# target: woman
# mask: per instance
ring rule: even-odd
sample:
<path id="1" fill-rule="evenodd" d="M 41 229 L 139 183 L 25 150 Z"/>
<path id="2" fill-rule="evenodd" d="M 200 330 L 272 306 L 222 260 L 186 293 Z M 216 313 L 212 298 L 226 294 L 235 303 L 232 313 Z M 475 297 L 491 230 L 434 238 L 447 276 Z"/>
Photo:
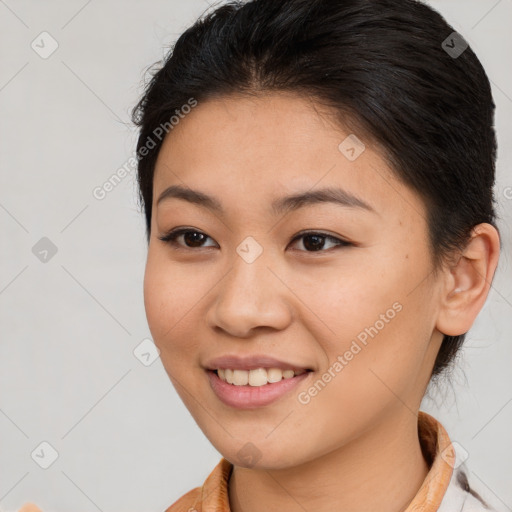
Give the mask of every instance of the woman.
<path id="1" fill-rule="evenodd" d="M 496 146 L 493 124 L 494 106 L 486 73 L 467 43 L 433 9 L 413 0 L 256 0 L 222 5 L 185 31 L 153 79 L 133 115 L 141 130 L 138 145 L 141 201 L 145 209 L 149 247 L 144 286 L 147 320 L 168 376 L 200 428 L 223 457 L 202 487 L 190 491 L 168 508 L 168 512 L 217 510 L 239 512 L 266 510 L 434 511 L 487 510 L 483 498 L 470 486 L 462 449 L 457 453 L 441 423 L 418 409 L 429 381 L 448 368 L 486 299 L 497 265 L 500 245 L 492 203 Z"/>
<path id="2" fill-rule="evenodd" d="M 493 204 L 496 149 L 493 100 L 486 73 L 468 44 L 430 7 L 412 0 L 255 0 L 222 5 L 186 30 L 149 84 L 133 115 L 140 129 L 138 144 L 140 197 L 145 213 L 149 247 L 144 286 L 145 305 L 150 330 L 169 378 L 200 428 L 223 457 L 204 484 L 176 500 L 166 512 L 254 512 L 263 510 L 368 511 L 463 511 L 490 510 L 469 481 L 462 447 L 453 444 L 440 422 L 418 409 L 428 384 L 448 370 L 488 294 L 497 265 L 500 246 Z"/>

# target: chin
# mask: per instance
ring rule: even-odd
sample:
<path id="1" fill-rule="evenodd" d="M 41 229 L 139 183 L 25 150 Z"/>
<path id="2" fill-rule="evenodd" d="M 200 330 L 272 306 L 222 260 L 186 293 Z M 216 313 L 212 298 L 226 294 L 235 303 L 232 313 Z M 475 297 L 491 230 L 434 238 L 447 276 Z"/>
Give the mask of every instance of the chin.
<path id="1" fill-rule="evenodd" d="M 226 450 L 221 447 L 216 448 L 222 455 L 226 459 L 233 465 L 249 469 L 268 470 L 276 470 L 285 469 L 299 465 L 306 461 L 297 457 L 297 451 L 295 447 L 288 449 L 278 450 L 277 446 L 282 443 L 276 438 L 274 443 L 266 441 L 265 447 L 260 443 L 248 441 L 244 443 L 236 443 L 239 448 L 233 447 L 235 443 L 231 442 L 229 448 Z"/>

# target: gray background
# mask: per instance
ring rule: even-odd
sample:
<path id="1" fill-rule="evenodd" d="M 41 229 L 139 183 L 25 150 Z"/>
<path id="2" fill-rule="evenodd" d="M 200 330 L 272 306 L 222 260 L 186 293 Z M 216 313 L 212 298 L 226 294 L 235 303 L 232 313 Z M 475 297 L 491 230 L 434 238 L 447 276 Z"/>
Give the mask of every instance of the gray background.
<path id="1" fill-rule="evenodd" d="M 0 0 L 0 151 L 1 171 L 0 194 L 0 318 L 2 338 L 0 346 L 0 510 L 14 510 L 30 499 L 46 511 L 162 511 L 184 493 L 203 482 L 220 458 L 179 400 L 158 358 L 147 367 L 132 353 L 149 334 L 144 311 L 142 285 L 146 251 L 142 213 L 138 212 L 134 170 L 101 201 L 92 192 L 125 164 L 135 149 L 136 132 L 129 124 L 129 111 L 140 95 L 144 69 L 161 58 L 175 38 L 209 6 L 204 0 L 153 0 L 148 2 L 84 0 L 60 1 Z M 497 108 L 496 124 L 499 141 L 497 196 L 500 206 L 503 253 L 492 291 L 470 334 L 452 382 L 431 391 L 422 408 L 437 417 L 469 455 L 470 479 L 495 503 L 512 510 L 512 371 L 512 274 L 510 265 L 512 210 L 512 104 L 511 39 L 512 0 L 430 1 L 467 40 L 481 60 L 491 80 Z M 31 47 L 32 41 L 40 53 L 51 50 L 52 39 L 39 35 L 46 30 L 58 44 L 56 51 L 45 59 Z M 51 453 L 44 440 L 55 448 L 59 456 L 47 470 L 39 466 L 50 461 Z M 448 35 L 439 33 L 440 43 Z M 51 243 L 58 251 L 52 256 Z"/>

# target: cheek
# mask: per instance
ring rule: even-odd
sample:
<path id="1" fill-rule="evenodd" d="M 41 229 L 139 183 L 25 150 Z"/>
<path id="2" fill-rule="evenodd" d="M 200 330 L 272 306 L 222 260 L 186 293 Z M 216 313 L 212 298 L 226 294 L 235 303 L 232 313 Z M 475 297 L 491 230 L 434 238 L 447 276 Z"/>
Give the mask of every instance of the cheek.
<path id="1" fill-rule="evenodd" d="M 332 365 L 340 355 L 348 362 L 342 371 L 344 378 L 334 379 L 346 390 L 355 388 L 364 394 L 368 387 L 385 386 L 377 380 L 380 375 L 392 386 L 403 387 L 417 375 L 420 370 L 431 334 L 432 297 L 427 288 L 429 283 L 424 279 L 428 272 L 427 260 L 416 259 L 413 265 L 410 259 L 401 258 L 395 253 L 394 261 L 384 257 L 374 259 L 371 265 L 362 263 L 358 272 L 331 273 L 331 278 L 321 278 L 322 286 L 314 288 L 311 283 L 301 282 L 301 294 L 307 289 L 315 291 L 308 293 L 308 306 L 318 314 L 324 327 L 319 327 L 325 336 L 318 330 L 318 337 L 328 357 L 328 366 Z M 422 285 L 414 289 L 422 281 Z"/>
<path id="2" fill-rule="evenodd" d="M 347 331 L 356 335 L 346 334 L 341 330 L 343 320 L 339 319 L 340 335 L 336 338 L 332 337 L 324 346 L 329 358 L 328 364 L 320 370 L 317 381 L 313 382 L 311 387 L 304 390 L 303 400 L 308 398 L 312 401 L 302 409 L 308 413 L 307 426 L 317 433 L 319 437 L 339 442 L 339 436 L 348 438 L 355 436 L 388 410 L 402 410 L 406 405 L 413 410 L 418 383 L 418 375 L 422 374 L 424 340 L 418 339 L 418 328 L 407 316 L 407 308 L 404 304 L 402 310 L 397 309 L 387 315 L 388 323 L 372 318 L 382 310 L 378 308 L 366 313 L 372 320 L 361 327 L 360 318 L 356 321 L 347 317 L 344 323 L 347 327 Z M 324 418 L 320 423 L 317 418 Z M 388 309 L 384 308 L 384 316 Z"/>
<path id="3" fill-rule="evenodd" d="M 328 339 L 339 340 L 339 348 L 343 350 L 345 341 L 356 337 L 377 322 L 382 323 L 381 315 L 385 315 L 385 320 L 394 319 L 397 308 L 392 305 L 403 300 L 404 293 L 401 289 L 400 277 L 394 274 L 388 269 L 380 268 L 378 259 L 364 263 L 340 268 L 325 268 L 322 272 L 314 274 L 314 278 L 305 274 L 294 277 L 294 290 L 302 300 L 317 316 L 321 322 L 319 326 L 325 333 Z"/>
<path id="4" fill-rule="evenodd" d="M 172 264 L 163 256 L 149 252 L 144 277 L 144 304 L 149 327 L 155 343 L 162 351 L 169 350 L 176 346 L 177 342 L 186 338 L 184 331 L 189 320 L 194 314 L 194 307 L 199 307 L 201 297 L 205 294 L 204 287 L 201 283 L 201 276 L 196 272 L 192 273 L 185 271 L 178 265 Z"/>

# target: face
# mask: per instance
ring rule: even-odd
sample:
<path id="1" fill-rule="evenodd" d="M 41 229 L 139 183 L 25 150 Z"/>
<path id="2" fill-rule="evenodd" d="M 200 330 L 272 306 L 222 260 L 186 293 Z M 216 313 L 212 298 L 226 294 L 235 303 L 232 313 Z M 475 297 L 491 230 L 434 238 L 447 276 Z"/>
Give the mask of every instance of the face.
<path id="1" fill-rule="evenodd" d="M 149 327 L 164 366 L 176 390 L 205 435 L 222 455 L 237 465 L 275 469 L 300 465 L 346 446 L 366 432 L 418 410 L 443 335 L 435 329 L 441 287 L 432 270 L 424 203 L 414 192 L 398 181 L 375 147 L 360 134 L 355 134 L 366 147 L 308 100 L 292 94 L 276 94 L 253 98 L 232 96 L 200 103 L 184 116 L 164 140 L 155 169 L 151 232 L 144 284 L 144 298 Z M 242 361 L 218 363 L 212 360 L 223 356 L 238 357 L 264 356 L 274 358 L 287 367 L 311 370 L 295 377 L 261 387 L 223 383 L 207 367 L 241 369 Z M 212 201 L 181 197 L 168 191 L 174 185 L 212 197 Z M 175 228 L 187 228 L 172 240 L 161 240 Z M 261 361 L 252 367 L 277 367 L 280 363 Z M 286 197 L 304 194 L 310 197 L 284 202 Z M 245 372 L 234 372 L 243 383 Z M 264 374 L 256 369 L 253 379 Z"/>

